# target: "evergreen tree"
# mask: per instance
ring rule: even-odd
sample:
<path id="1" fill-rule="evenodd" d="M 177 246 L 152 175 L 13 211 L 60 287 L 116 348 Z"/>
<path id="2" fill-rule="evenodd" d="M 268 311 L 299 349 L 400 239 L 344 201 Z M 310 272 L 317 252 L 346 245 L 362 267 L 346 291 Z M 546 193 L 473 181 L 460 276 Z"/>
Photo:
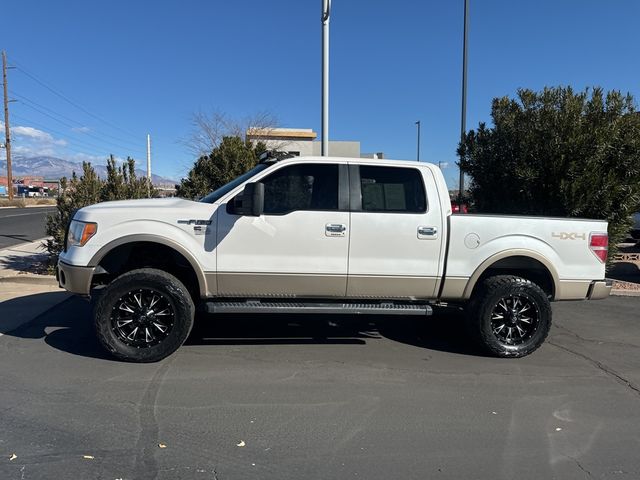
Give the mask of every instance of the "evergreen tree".
<path id="1" fill-rule="evenodd" d="M 633 98 L 616 91 L 605 93 L 599 88 L 576 93 L 569 87 L 545 88 L 542 92 L 520 89 L 516 99 L 506 97 L 493 99 L 492 108 L 493 127 L 480 123 L 477 131 L 470 131 L 458 149 L 462 169 L 472 177 L 470 192 L 476 211 L 484 213 L 520 214 L 577 217 L 609 220 L 610 252 L 615 251 L 615 246 L 629 231 L 631 213 L 640 210 L 640 115 L 635 109 Z"/>
<path id="2" fill-rule="evenodd" d="M 185 179 L 182 179 L 180 185 L 177 185 L 177 195 L 184 198 L 193 199 L 200 198 L 229 182 L 254 167 L 258 162 L 259 157 L 266 149 L 264 144 L 259 142 L 254 146 L 249 140 L 243 140 L 238 136 L 225 136 L 220 143 L 210 154 L 199 157 Z"/>
<path id="3" fill-rule="evenodd" d="M 46 229 L 47 235 L 53 238 L 46 241 L 45 247 L 50 255 L 50 260 L 52 264 L 57 260 L 57 256 L 63 248 L 66 228 L 74 213 L 79 209 L 86 206 L 105 201 L 120 200 L 153 197 L 157 197 L 158 193 L 146 177 L 138 178 L 135 173 L 135 161 L 128 156 L 126 163 L 118 167 L 116 162 L 111 156 L 107 161 L 107 179 L 103 180 L 99 178 L 91 163 L 83 162 L 83 172 L 79 178 L 74 171 L 70 181 L 65 178 L 61 178 L 61 190 L 57 199 L 57 212 L 48 216 Z"/>

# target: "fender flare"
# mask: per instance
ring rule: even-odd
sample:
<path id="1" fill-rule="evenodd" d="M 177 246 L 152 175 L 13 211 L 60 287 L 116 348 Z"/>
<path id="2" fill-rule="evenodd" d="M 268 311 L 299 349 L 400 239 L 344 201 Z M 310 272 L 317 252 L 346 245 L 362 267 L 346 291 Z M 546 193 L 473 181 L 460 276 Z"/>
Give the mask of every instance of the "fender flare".
<path id="1" fill-rule="evenodd" d="M 509 249 L 494 254 L 488 258 L 478 266 L 468 281 L 463 294 L 463 299 L 469 299 L 478 281 L 484 272 L 494 264 L 499 261 L 511 257 L 528 257 L 541 263 L 547 270 L 550 274 L 552 279 L 554 292 L 557 292 L 560 280 L 557 272 L 554 266 L 547 258 L 535 251 L 526 249 Z"/>
<path id="2" fill-rule="evenodd" d="M 193 255 L 179 243 L 171 239 L 162 236 L 151 234 L 132 234 L 115 239 L 101 247 L 93 256 L 87 266 L 94 267 L 98 266 L 101 260 L 111 251 L 115 248 L 130 243 L 140 242 L 157 243 L 169 247 L 176 251 L 186 258 L 193 269 L 198 280 L 198 284 L 201 297 L 208 296 L 207 280 L 205 274 L 197 261 Z"/>

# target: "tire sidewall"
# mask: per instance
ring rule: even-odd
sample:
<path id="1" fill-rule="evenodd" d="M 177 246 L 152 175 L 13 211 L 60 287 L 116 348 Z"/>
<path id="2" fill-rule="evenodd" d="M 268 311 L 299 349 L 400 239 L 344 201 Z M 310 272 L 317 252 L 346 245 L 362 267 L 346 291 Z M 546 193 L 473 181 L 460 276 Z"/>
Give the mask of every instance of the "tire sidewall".
<path id="1" fill-rule="evenodd" d="M 94 317 L 94 324 L 98 338 L 103 346 L 113 355 L 122 360 L 137 362 L 153 362 L 163 359 L 177 350 L 187 338 L 193 326 L 194 312 L 194 305 L 186 287 L 176 278 L 165 272 L 153 269 L 142 269 L 129 272 L 114 280 L 104 291 L 96 303 Z M 170 304 L 174 312 L 174 322 L 171 333 L 158 344 L 151 347 L 141 348 L 128 345 L 122 341 L 112 327 L 111 314 L 113 308 L 121 297 L 140 288 L 154 290 L 163 295 Z"/>

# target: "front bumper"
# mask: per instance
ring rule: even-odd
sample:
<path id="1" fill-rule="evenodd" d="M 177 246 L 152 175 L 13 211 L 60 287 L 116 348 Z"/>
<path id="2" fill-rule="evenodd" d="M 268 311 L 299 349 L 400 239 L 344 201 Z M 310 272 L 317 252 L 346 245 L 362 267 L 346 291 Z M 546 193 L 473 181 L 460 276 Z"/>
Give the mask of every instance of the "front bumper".
<path id="1" fill-rule="evenodd" d="M 95 267 L 87 267 L 70 265 L 59 259 L 56 271 L 56 277 L 60 287 L 79 295 L 87 296 L 90 294 L 91 282 L 95 269 Z"/>
<path id="2" fill-rule="evenodd" d="M 593 300 L 603 299 L 609 296 L 612 288 L 612 281 L 608 279 L 607 280 L 595 281 L 591 283 L 588 293 L 587 298 Z"/>

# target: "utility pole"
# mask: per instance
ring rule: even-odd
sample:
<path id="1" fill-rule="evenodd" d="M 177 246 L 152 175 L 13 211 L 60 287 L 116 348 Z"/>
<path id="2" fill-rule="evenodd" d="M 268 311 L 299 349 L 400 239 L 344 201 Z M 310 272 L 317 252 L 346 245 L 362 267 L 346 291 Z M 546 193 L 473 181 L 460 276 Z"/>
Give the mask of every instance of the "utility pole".
<path id="1" fill-rule="evenodd" d="M 417 160 L 419 163 L 420 159 L 420 138 L 421 120 L 415 122 L 415 123 L 417 126 Z"/>
<path id="2" fill-rule="evenodd" d="M 148 134 L 147 137 L 147 177 L 151 182 L 151 145 L 150 134 Z"/>
<path id="3" fill-rule="evenodd" d="M 464 22 L 463 45 L 463 61 L 462 84 L 462 96 L 461 119 L 461 133 L 460 137 L 463 148 L 466 134 L 466 114 L 467 80 L 467 55 L 468 33 L 469 10 L 468 1 L 470 0 L 464 0 Z M 461 167 L 460 169 L 459 176 L 459 189 L 458 200 L 460 213 L 462 213 L 462 206 L 464 190 L 464 173 Z"/>
<path id="4" fill-rule="evenodd" d="M 329 65 L 329 23 L 331 4 L 331 0 L 322 0 L 322 85 L 321 102 L 322 106 L 321 121 L 321 156 L 329 156 Z"/>
<path id="5" fill-rule="evenodd" d="M 13 200 L 13 182 L 12 175 L 11 152 L 11 140 L 9 119 L 8 98 L 7 73 L 7 68 L 6 53 L 3 49 L 2 54 L 2 66 L 3 82 L 4 104 L 5 141 L 5 145 L 7 162 L 7 184 L 9 200 Z"/>
<path id="6" fill-rule="evenodd" d="M 148 197 L 152 196 L 151 195 L 151 145 L 150 134 L 147 134 L 147 175 L 148 183 L 147 181 Z"/>

